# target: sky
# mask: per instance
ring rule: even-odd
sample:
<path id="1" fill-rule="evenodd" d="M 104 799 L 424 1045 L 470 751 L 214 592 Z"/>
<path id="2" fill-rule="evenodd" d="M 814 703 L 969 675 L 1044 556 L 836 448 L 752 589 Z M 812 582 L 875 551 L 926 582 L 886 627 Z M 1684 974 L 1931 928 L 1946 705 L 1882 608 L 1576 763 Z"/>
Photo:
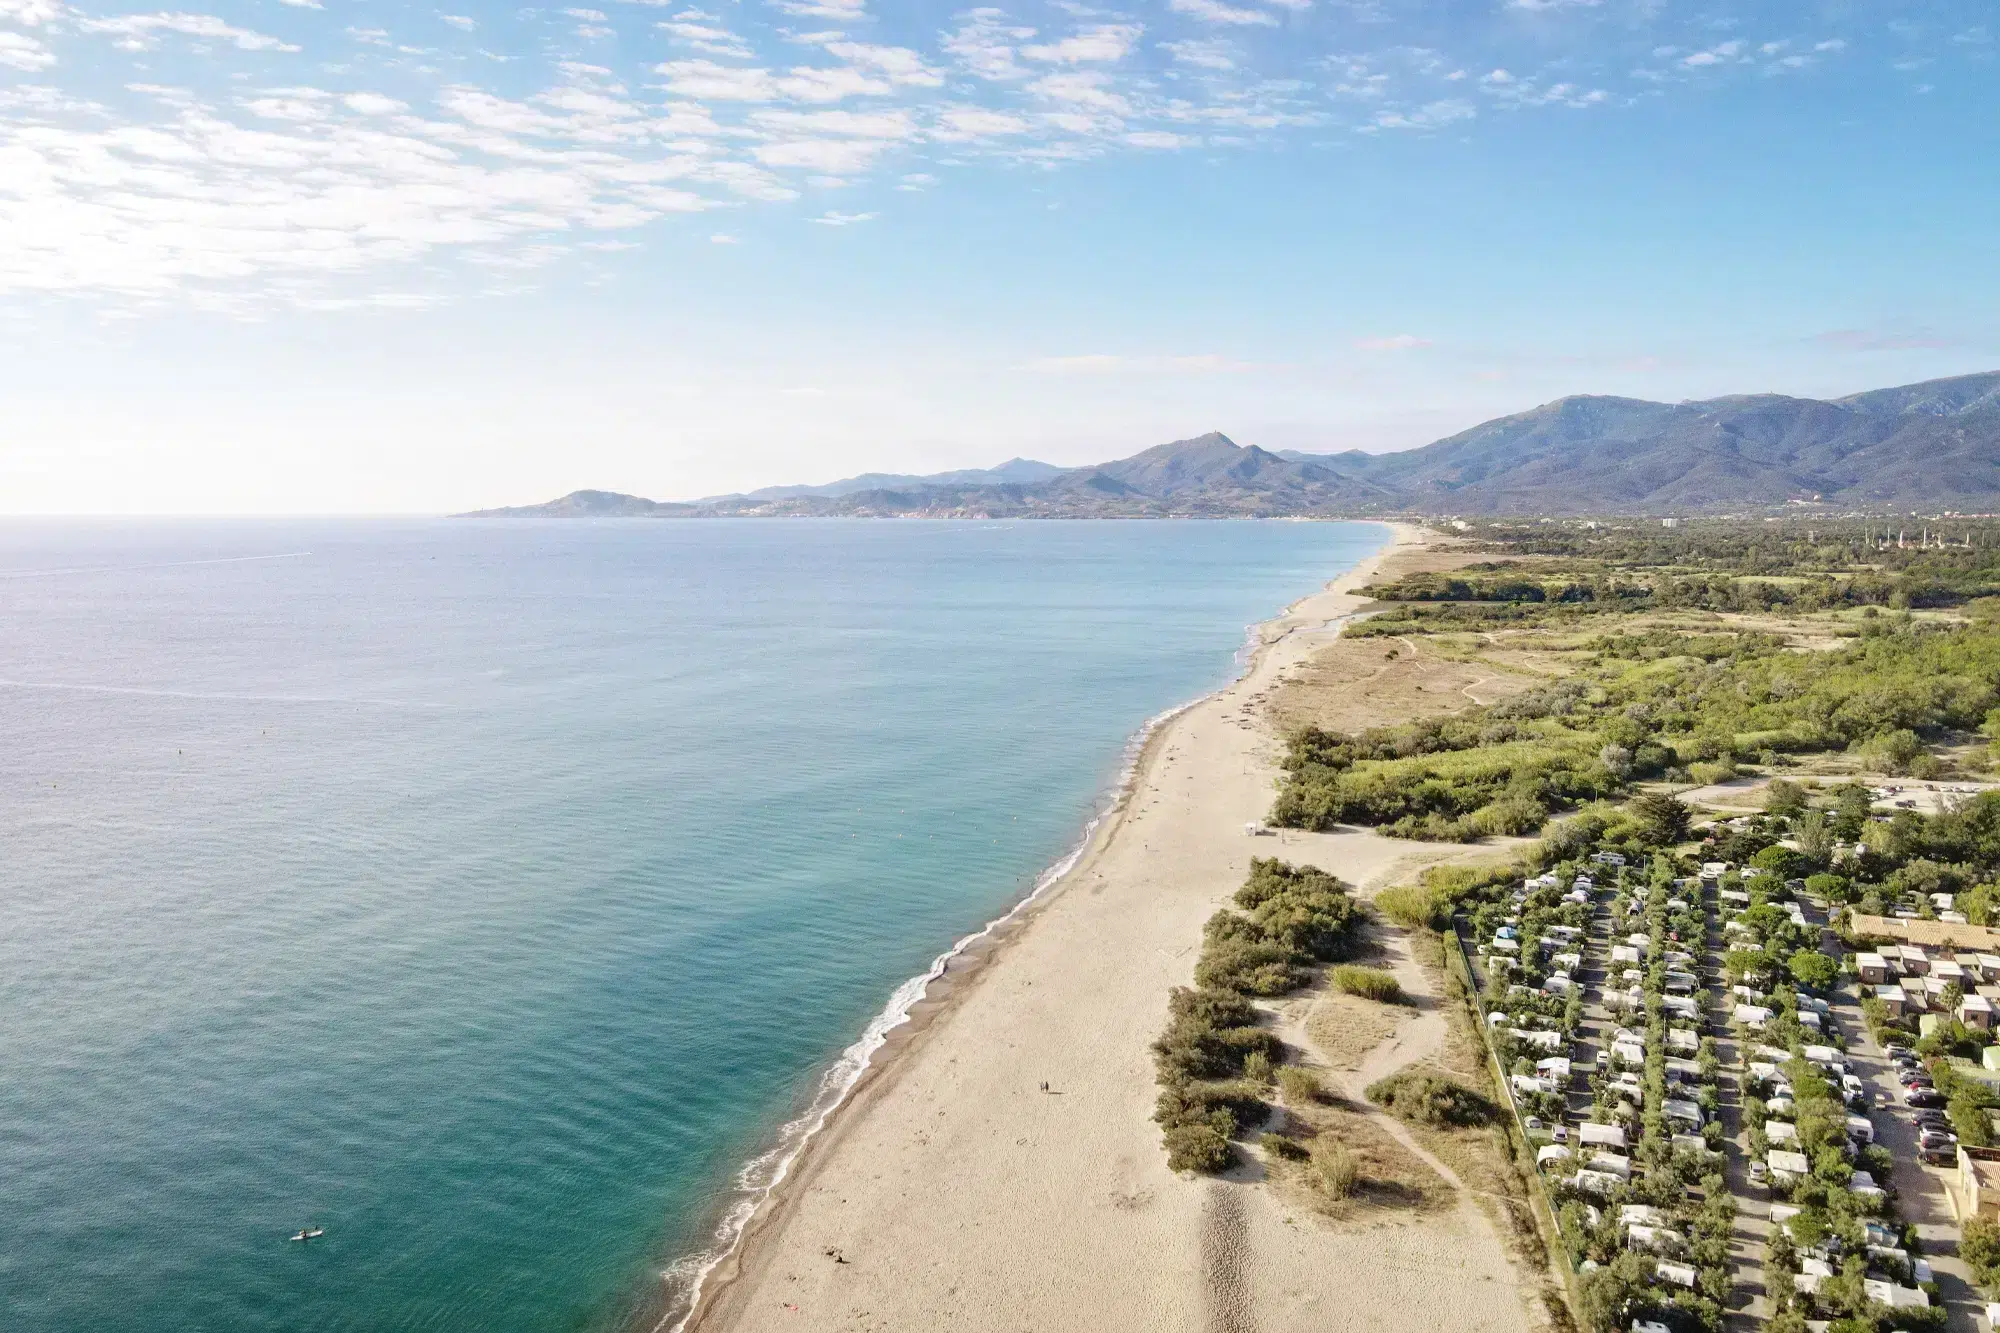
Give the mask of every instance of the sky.
<path id="1" fill-rule="evenodd" d="M 1772 391 L 1818 398 L 2000 365 L 2000 16 L 1988 0 L 1695 3 L 1677 0 L 1169 0 L 1122 7 L 1036 0 L 970 7 L 905 0 L 713 0 L 534 7 L 371 0 L 184 0 L 187 10 L 0 0 L 0 513 L 426 513 L 541 500 L 584 486 L 680 499 L 854 474 L 988 466 L 1017 455 L 1081 465 L 1212 430 L 1276 450 L 1404 449 L 1573 392 L 1667 399 Z"/>

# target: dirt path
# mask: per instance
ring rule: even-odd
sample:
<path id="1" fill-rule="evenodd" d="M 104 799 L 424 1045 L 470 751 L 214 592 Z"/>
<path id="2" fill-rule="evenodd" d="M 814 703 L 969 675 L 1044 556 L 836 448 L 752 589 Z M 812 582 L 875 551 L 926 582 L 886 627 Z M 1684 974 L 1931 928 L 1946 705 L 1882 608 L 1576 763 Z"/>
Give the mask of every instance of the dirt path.
<path id="1" fill-rule="evenodd" d="M 1377 961 L 1395 976 L 1408 1001 L 1409 1016 L 1364 1056 L 1358 1068 L 1348 1071 L 1334 1070 L 1306 1029 L 1302 1008 L 1280 1013 L 1275 1029 L 1287 1046 L 1308 1053 L 1307 1063 L 1324 1081 L 1365 1113 L 1369 1119 L 1459 1192 L 1467 1189 L 1463 1180 L 1418 1141 L 1405 1125 L 1366 1096 L 1367 1087 L 1404 1069 L 1435 1058 L 1443 1048 L 1448 1034 L 1447 1020 L 1432 989 L 1429 976 L 1410 950 L 1407 931 L 1377 923 L 1372 929 L 1386 956 Z"/>

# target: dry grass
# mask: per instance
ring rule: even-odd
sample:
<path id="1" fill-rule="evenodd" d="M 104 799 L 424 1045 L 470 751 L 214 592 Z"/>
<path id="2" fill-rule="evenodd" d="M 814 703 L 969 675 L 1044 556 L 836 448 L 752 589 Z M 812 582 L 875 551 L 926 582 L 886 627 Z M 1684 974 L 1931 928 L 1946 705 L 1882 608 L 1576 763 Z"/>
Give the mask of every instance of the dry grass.
<path id="1" fill-rule="evenodd" d="M 1288 1110 L 1292 1136 L 1308 1148 L 1313 1160 L 1303 1162 L 1267 1161 L 1273 1185 L 1284 1194 L 1330 1219 L 1362 1221 L 1392 1213 L 1408 1214 L 1448 1208 L 1455 1192 L 1432 1169 L 1368 1115 L 1342 1099 L 1332 1098 L 1304 1109 Z M 1320 1164 L 1336 1156 L 1352 1166 L 1353 1180 L 1344 1198 L 1331 1197 L 1319 1170 Z"/>
<path id="2" fill-rule="evenodd" d="M 1494 1222 L 1523 1273 L 1534 1284 L 1545 1319 L 1556 1330 L 1575 1329 L 1575 1322 L 1552 1258 L 1551 1238 L 1527 1180 L 1533 1165 L 1522 1157 L 1526 1150 L 1505 1117 L 1498 1124 L 1477 1128 L 1447 1129 L 1411 1126 L 1422 1146 L 1457 1175 Z M 1430 948 L 1417 954 L 1447 1019 L 1447 1037 L 1435 1060 L 1436 1066 L 1484 1090 L 1493 1089 L 1492 1068 L 1485 1043 L 1465 1002 L 1463 989 L 1445 963 L 1443 945 L 1432 935 Z"/>
<path id="3" fill-rule="evenodd" d="M 1360 731 L 1388 716 L 1413 718 L 1448 715 L 1477 703 L 1490 703 L 1517 694 L 1537 683 L 1537 678 L 1471 655 L 1459 656 L 1460 646 L 1454 642 L 1450 659 L 1420 638 L 1340 638 L 1331 642 L 1285 676 L 1266 702 L 1271 721 L 1281 736 L 1309 723 L 1331 730 Z"/>
<path id="4" fill-rule="evenodd" d="M 1366 1055 L 1395 1033 L 1397 1028 L 1412 1017 L 1412 1011 L 1404 1007 L 1387 1005 L 1354 996 L 1328 993 L 1317 997 L 1306 1017 L 1306 1031 L 1317 1052 L 1330 1068 L 1341 1071 L 1358 1069 Z"/>

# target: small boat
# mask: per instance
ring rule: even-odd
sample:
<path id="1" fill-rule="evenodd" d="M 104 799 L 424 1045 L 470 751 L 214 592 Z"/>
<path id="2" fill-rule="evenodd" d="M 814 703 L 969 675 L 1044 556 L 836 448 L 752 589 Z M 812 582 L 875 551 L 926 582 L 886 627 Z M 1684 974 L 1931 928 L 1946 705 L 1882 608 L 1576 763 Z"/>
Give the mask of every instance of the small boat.
<path id="1" fill-rule="evenodd" d="M 325 1234 L 323 1228 L 315 1227 L 308 1227 L 301 1230 L 289 1237 L 289 1241 L 303 1243 L 320 1238 Z"/>

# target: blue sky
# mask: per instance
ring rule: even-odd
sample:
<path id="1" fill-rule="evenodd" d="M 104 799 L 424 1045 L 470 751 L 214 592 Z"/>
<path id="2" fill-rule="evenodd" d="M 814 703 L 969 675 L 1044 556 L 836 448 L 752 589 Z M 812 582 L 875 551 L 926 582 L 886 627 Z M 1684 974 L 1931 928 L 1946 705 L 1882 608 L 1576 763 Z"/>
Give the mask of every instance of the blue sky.
<path id="1" fill-rule="evenodd" d="M 757 0 L 521 7 L 265 0 L 156 11 L 52 0 L 0 0 L 0 350 L 11 425 L 0 449 L 0 509 L 15 512 L 431 511 L 536 498 L 587 485 L 682 497 L 874 469 L 933 470 L 1026 455 L 1080 464 L 1214 428 L 1270 448 L 1403 448 L 1569 392 L 1681 398 L 1762 389 L 1821 396 L 2000 365 L 2000 18 L 1983 2 L 1688 5 L 1677 0 L 1176 0 L 1129 7 L 1039 3 L 967 8 L 892 0 Z"/>

